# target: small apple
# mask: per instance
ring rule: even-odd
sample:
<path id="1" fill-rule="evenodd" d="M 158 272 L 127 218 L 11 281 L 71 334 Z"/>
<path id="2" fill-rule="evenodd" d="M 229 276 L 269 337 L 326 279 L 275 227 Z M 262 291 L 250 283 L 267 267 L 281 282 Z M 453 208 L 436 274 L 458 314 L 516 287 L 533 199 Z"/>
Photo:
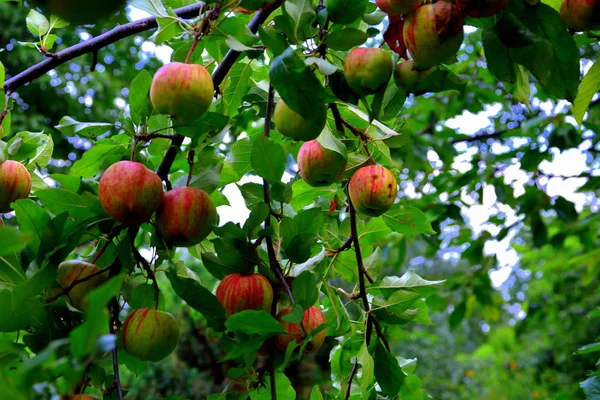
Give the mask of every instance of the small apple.
<path id="1" fill-rule="evenodd" d="M 393 73 L 393 65 L 391 55 L 386 51 L 380 48 L 355 48 L 349 52 L 344 63 L 344 74 L 348 84 L 355 92 L 363 96 L 376 93 L 382 89 L 387 84 Z"/>
<path id="2" fill-rule="evenodd" d="M 357 211 L 362 214 L 373 217 L 377 217 L 388 211 L 394 203 L 398 192 L 397 183 L 393 174 L 386 168 L 379 166 L 366 166 L 357 170 L 350 180 L 348 190 L 351 201 Z"/>
<path id="3" fill-rule="evenodd" d="M 171 245 L 181 247 L 188 247 L 199 243 L 208 236 L 217 222 L 217 212 L 214 203 L 208 194 L 200 189 L 189 187 L 180 187 L 167 192 L 163 198 L 157 213 L 156 218 L 157 226 L 165 241 Z"/>
<path id="4" fill-rule="evenodd" d="M 404 15 L 410 14 L 412 12 L 423 3 L 423 0 L 376 0 L 377 6 L 383 11 L 389 15 L 393 16 Z"/>
<path id="5" fill-rule="evenodd" d="M 446 61 L 456 54 L 462 43 L 464 36 L 463 28 L 464 20 L 459 9 L 452 4 L 445 1 L 438 2 L 421 6 L 408 16 L 403 28 L 403 37 L 406 47 L 415 61 L 418 69 L 425 69 Z"/>
<path id="6" fill-rule="evenodd" d="M 294 323 L 283 321 L 282 317 L 292 312 L 293 308 L 285 308 L 278 313 L 277 318 L 282 324 L 287 333 L 288 334 L 279 334 L 275 339 L 275 343 L 281 351 L 285 351 L 290 342 L 295 341 L 300 344 L 305 338 L 304 331 L 308 334 L 310 334 L 320 326 L 326 323 L 325 317 L 318 307 L 313 306 L 304 311 L 302 326 Z M 321 346 L 325 340 L 326 334 L 326 329 L 322 329 L 313 337 L 309 345 L 310 351 L 317 351 Z"/>
<path id="7" fill-rule="evenodd" d="M 564 0 L 560 10 L 560 16 L 564 23 L 570 28 L 577 31 L 600 30 L 600 0 Z"/>
<path id="8" fill-rule="evenodd" d="M 285 136 L 298 140 L 306 141 L 316 139 L 321 133 L 325 125 L 326 119 L 326 110 L 324 107 L 321 114 L 315 116 L 311 119 L 306 119 L 298 113 L 287 106 L 283 100 L 280 100 L 276 105 L 273 118 L 278 131 Z"/>
<path id="9" fill-rule="evenodd" d="M 216 296 L 225 310 L 228 317 L 238 312 L 246 310 L 259 310 L 270 311 L 273 300 L 273 289 L 268 279 L 264 276 L 259 274 L 243 275 L 234 273 L 226 276 L 219 285 L 216 292 Z"/>
<path id="10" fill-rule="evenodd" d="M 157 112 L 161 114 L 171 114 L 180 124 L 188 124 L 201 117 L 210 107 L 214 93 L 214 84 L 211 76 L 202 65 L 172 62 L 161 67 L 153 78 L 150 91 L 150 99 Z"/>
<path id="11" fill-rule="evenodd" d="M 164 195 L 161 179 L 156 174 L 141 163 L 129 161 L 120 161 L 110 166 L 104 173 L 99 182 L 99 197 L 101 205 L 105 212 L 114 219 L 125 224 L 134 224 L 148 221 L 158 208 Z"/>
<path id="12" fill-rule="evenodd" d="M 89 276 L 100 271 L 99 267 L 94 264 L 78 260 L 70 260 L 61 263 L 58 267 L 56 280 L 63 289 L 67 288 L 74 282 Z M 98 275 L 74 286 L 66 295 L 71 305 L 75 308 L 85 311 L 88 304 L 86 297 L 89 292 L 103 284 L 107 278 L 102 275 Z"/>
<path id="13" fill-rule="evenodd" d="M 32 185 L 31 176 L 29 172 L 24 165 L 16 161 L 8 160 L 0 163 L 0 213 L 11 211 L 10 204 L 17 200 L 27 198 L 30 193 Z"/>
<path id="14" fill-rule="evenodd" d="M 108 17 L 124 6 L 126 2 L 125 0 L 32 0 L 31 4 L 39 7 L 48 14 L 53 14 L 66 21 L 77 24 L 94 24 Z"/>
<path id="15" fill-rule="evenodd" d="M 299 172 L 305 182 L 314 187 L 326 186 L 339 181 L 347 165 L 347 161 L 340 153 L 325 148 L 316 140 L 304 142 L 300 149 L 297 158 Z"/>
<path id="16" fill-rule="evenodd" d="M 163 359 L 173 352 L 177 345 L 179 334 L 179 328 L 176 319 L 169 313 L 147 308 L 138 308 L 131 313 L 124 323 L 122 331 L 122 341 L 125 351 L 130 354 L 136 356 L 142 360 L 156 362 Z"/>
<path id="17" fill-rule="evenodd" d="M 414 60 L 410 59 L 410 60 L 403 61 L 398 64 L 396 69 L 394 72 L 394 80 L 397 86 L 403 89 L 407 92 L 414 92 L 420 82 L 424 80 L 427 76 L 433 72 L 433 68 L 428 69 L 423 71 L 415 70 L 414 67 Z"/>

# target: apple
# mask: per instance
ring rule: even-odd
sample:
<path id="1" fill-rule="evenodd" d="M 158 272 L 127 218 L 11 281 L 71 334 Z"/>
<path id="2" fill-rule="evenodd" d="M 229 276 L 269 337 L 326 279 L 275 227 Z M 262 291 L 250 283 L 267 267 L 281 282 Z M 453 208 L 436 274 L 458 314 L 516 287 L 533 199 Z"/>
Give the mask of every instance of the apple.
<path id="1" fill-rule="evenodd" d="M 200 189 L 189 187 L 180 187 L 167 192 L 163 198 L 157 213 L 156 218 L 157 227 L 165 241 L 170 245 L 181 247 L 188 247 L 199 243 L 208 236 L 217 222 L 217 212 L 214 203 L 208 194 Z"/>
<path id="2" fill-rule="evenodd" d="M 96 396 L 85 394 L 73 394 L 69 395 L 63 395 L 61 396 L 61 400 L 100 400 L 100 398 Z"/>
<path id="3" fill-rule="evenodd" d="M 172 62 L 161 67 L 153 77 L 150 92 L 150 99 L 156 111 L 161 114 L 169 114 L 181 124 L 188 124 L 201 117 L 209 108 L 212 102 L 214 91 L 214 86 L 211 75 L 202 65 Z"/>
<path id="4" fill-rule="evenodd" d="M 414 69 L 414 60 L 410 59 L 410 60 L 403 61 L 398 64 L 396 69 L 394 72 L 394 80 L 397 86 L 403 89 L 407 92 L 414 92 L 420 82 L 433 72 L 433 68 L 422 71 Z"/>
<path id="5" fill-rule="evenodd" d="M 346 158 L 339 153 L 325 148 L 316 140 L 304 142 L 300 149 L 297 158 L 299 172 L 304 181 L 314 187 L 327 186 L 340 180 L 341 177 L 346 168 L 347 162 Z"/>
<path id="6" fill-rule="evenodd" d="M 404 15 L 410 14 L 412 12 L 423 3 L 423 0 L 376 0 L 377 6 L 383 11 L 389 15 L 393 16 Z"/>
<path id="7" fill-rule="evenodd" d="M 600 0 L 564 0 L 561 7 L 560 12 L 561 19 L 568 27 L 577 31 L 581 31 L 596 30 L 600 29 Z"/>
<path id="8" fill-rule="evenodd" d="M 131 313 L 126 320 L 123 326 L 122 333 L 122 341 L 125 351 L 130 354 L 136 356 L 142 360 L 156 362 L 163 359 L 173 352 L 176 347 L 179 336 L 179 328 L 176 319 L 169 313 L 147 308 L 138 308 Z"/>
<path id="9" fill-rule="evenodd" d="M 449 60 L 459 49 L 464 37 L 463 27 L 464 21 L 458 8 L 450 3 L 443 1 L 421 6 L 408 16 L 403 29 L 403 38 L 406 46 L 416 63 L 416 67 L 422 70 Z"/>
<path id="10" fill-rule="evenodd" d="M 74 282 L 89 276 L 100 271 L 99 267 L 93 264 L 79 260 L 70 260 L 61 263 L 58 267 L 56 280 L 63 289 L 67 288 Z M 73 307 L 85 311 L 87 308 L 88 302 L 86 297 L 89 292 L 103 284 L 107 278 L 102 275 L 98 275 L 90 279 L 75 285 L 66 295 L 68 300 Z"/>
<path id="11" fill-rule="evenodd" d="M 460 9 L 464 10 L 466 15 L 475 18 L 483 18 L 492 16 L 498 13 L 504 9 L 508 3 L 508 0 L 456 0 L 455 5 Z"/>
<path id="12" fill-rule="evenodd" d="M 27 198 L 30 193 L 32 185 L 31 176 L 29 172 L 24 165 L 16 161 L 8 160 L 0 163 L 0 213 L 11 211 L 10 204 L 17 200 Z"/>
<path id="13" fill-rule="evenodd" d="M 348 84 L 355 92 L 363 96 L 379 92 L 387 84 L 393 73 L 393 64 L 391 55 L 386 51 L 380 48 L 355 48 L 349 52 L 344 63 L 344 74 Z"/>
<path id="14" fill-rule="evenodd" d="M 362 214 L 373 217 L 377 217 L 388 211 L 394 203 L 398 192 L 397 183 L 395 178 L 391 171 L 381 166 L 366 166 L 357 170 L 350 180 L 348 190 L 351 201 L 357 211 Z"/>
<path id="15" fill-rule="evenodd" d="M 324 107 L 322 112 L 310 119 L 305 118 L 298 113 L 287 106 L 283 100 L 280 100 L 276 105 L 273 118 L 278 131 L 285 136 L 298 140 L 306 141 L 316 139 L 321 133 L 325 125 L 326 119 L 326 110 Z"/>
<path id="16" fill-rule="evenodd" d="M 99 182 L 99 197 L 101 205 L 105 212 L 114 219 L 125 224 L 134 224 L 148 221 L 158 208 L 164 195 L 161 179 L 156 174 L 141 163 L 129 161 L 120 161 L 110 166 L 103 174 Z"/>
<path id="17" fill-rule="evenodd" d="M 48 14 L 53 14 L 66 21 L 77 24 L 94 24 L 108 17 L 126 4 L 126 0 L 32 0 L 31 4 L 39 7 Z"/>
<path id="18" fill-rule="evenodd" d="M 216 292 L 216 296 L 225 310 L 228 317 L 238 312 L 246 310 L 259 310 L 270 311 L 274 296 L 272 287 L 269 281 L 265 276 L 258 274 L 243 275 L 235 273 L 226 276 L 219 285 Z"/>
<path id="19" fill-rule="evenodd" d="M 321 325 L 326 323 L 325 317 L 318 307 L 313 306 L 304 311 L 302 325 L 284 321 L 282 317 L 292 312 L 293 308 L 285 308 L 278 313 L 277 318 L 284 327 L 287 333 L 277 335 L 275 339 L 275 344 L 281 351 L 285 351 L 289 343 L 293 341 L 297 343 L 302 343 L 305 337 L 304 333 L 310 334 Z M 326 329 L 321 329 L 312 339 L 308 348 L 312 351 L 316 351 L 320 348 L 324 341 L 326 336 Z"/>

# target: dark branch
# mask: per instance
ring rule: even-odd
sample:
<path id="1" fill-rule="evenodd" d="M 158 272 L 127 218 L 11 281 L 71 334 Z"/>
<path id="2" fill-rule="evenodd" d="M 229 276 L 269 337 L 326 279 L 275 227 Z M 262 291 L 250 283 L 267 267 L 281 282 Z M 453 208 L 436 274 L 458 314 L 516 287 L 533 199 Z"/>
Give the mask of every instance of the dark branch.
<path id="1" fill-rule="evenodd" d="M 119 313 L 120 312 L 118 299 L 113 296 L 109 305 L 109 309 L 111 316 L 109 323 L 109 330 L 111 334 L 115 335 L 116 329 L 120 326 Z M 119 400 L 123 400 L 123 393 L 120 381 L 119 368 L 117 352 L 117 347 L 115 346 L 112 351 L 114 381 L 113 385 L 117 390 Z M 122 265 L 119 258 L 117 258 L 110 267 L 109 279 L 116 276 L 120 273 Z"/>
<path id="2" fill-rule="evenodd" d="M 452 140 L 453 145 L 454 144 L 462 142 L 470 142 L 481 141 L 489 139 L 497 138 L 507 133 L 511 129 L 503 129 L 493 132 L 489 133 L 485 133 L 472 136 L 460 137 Z"/>
<path id="3" fill-rule="evenodd" d="M 348 400 L 350 397 L 351 392 L 352 382 L 358 370 L 358 361 L 355 357 L 354 365 L 350 375 L 349 376 L 347 383 L 347 389 L 345 395 L 344 400 Z"/>
<path id="4" fill-rule="evenodd" d="M 177 134 L 167 134 L 153 133 L 149 133 L 151 134 L 142 135 L 144 134 L 137 135 L 133 138 L 137 141 L 144 142 L 152 141 L 150 140 L 157 138 L 161 138 L 171 140 L 173 140 L 177 138 Z"/>

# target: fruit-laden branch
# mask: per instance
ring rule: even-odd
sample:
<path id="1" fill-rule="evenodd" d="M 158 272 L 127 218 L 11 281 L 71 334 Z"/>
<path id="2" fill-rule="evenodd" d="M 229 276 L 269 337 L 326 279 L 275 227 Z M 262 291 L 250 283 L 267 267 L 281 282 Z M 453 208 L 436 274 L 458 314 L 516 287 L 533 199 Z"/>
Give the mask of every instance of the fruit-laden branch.
<path id="1" fill-rule="evenodd" d="M 98 36 L 55 53 L 52 58 L 47 58 L 39 63 L 34 65 L 6 81 L 4 85 L 5 92 L 12 92 L 24 85 L 42 76 L 51 70 L 63 64 L 80 56 L 90 53 L 94 53 L 103 48 L 127 37 L 158 27 L 157 21 L 155 17 L 149 17 L 144 19 L 118 26 Z M 192 18 L 198 16 L 199 11 L 204 4 L 201 2 L 174 10 L 177 16 L 184 18 Z"/>

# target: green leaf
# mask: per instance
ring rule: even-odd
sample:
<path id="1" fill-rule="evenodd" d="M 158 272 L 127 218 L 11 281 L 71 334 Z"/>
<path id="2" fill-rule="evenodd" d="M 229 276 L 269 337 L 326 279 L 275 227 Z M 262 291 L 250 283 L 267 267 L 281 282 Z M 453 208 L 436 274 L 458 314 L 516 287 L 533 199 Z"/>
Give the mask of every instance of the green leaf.
<path id="1" fill-rule="evenodd" d="M 555 202 L 554 207 L 555 211 L 556 211 L 559 218 L 568 223 L 572 223 L 578 220 L 578 214 L 573 203 L 567 200 L 563 196 L 558 196 Z"/>
<path id="2" fill-rule="evenodd" d="M 29 243 L 29 246 L 32 252 L 36 253 L 38 252 L 44 231 L 51 219 L 46 210 L 30 199 L 22 199 L 15 202 L 14 207 L 21 232 L 31 234 L 31 239 Z"/>
<path id="3" fill-rule="evenodd" d="M 362 368 L 362 373 L 358 380 L 360 384 L 362 391 L 366 392 L 369 387 L 373 385 L 375 378 L 375 365 L 374 360 L 368 350 L 366 343 L 364 343 L 357 355 L 357 360 Z"/>
<path id="4" fill-rule="evenodd" d="M 293 237 L 285 249 L 285 252 L 290 261 L 297 263 L 302 263 L 308 260 L 311 256 L 312 252 L 312 248 L 316 243 L 316 238 L 313 234 L 309 233 L 301 233 Z"/>
<path id="5" fill-rule="evenodd" d="M 327 36 L 326 42 L 327 46 L 333 49 L 342 51 L 346 51 L 365 43 L 368 38 L 367 33 L 361 30 L 355 28 L 348 27 L 334 31 Z"/>
<path id="6" fill-rule="evenodd" d="M 86 219 L 94 216 L 95 215 L 89 207 L 83 197 L 75 193 L 62 189 L 45 189 L 36 191 L 37 196 L 45 207 L 51 212 L 56 215 L 60 214 L 67 211 L 71 217 L 78 219 Z"/>
<path id="7" fill-rule="evenodd" d="M 229 78 L 223 91 L 221 110 L 223 114 L 232 116 L 238 113 L 238 107 L 242 104 L 243 96 L 247 94 L 252 84 L 251 78 L 252 76 L 253 70 L 250 62 L 245 63 L 241 62 L 236 64 L 230 69 Z"/>
<path id="8" fill-rule="evenodd" d="M 286 332 L 281 324 L 270 314 L 264 311 L 247 310 L 232 315 L 228 318 L 225 325 L 228 331 L 236 332 L 239 331 L 250 335 L 255 334 L 266 337 Z"/>
<path id="9" fill-rule="evenodd" d="M 4 226 L 0 226 L 0 236 L 2 239 L 2 244 L 0 247 L 0 256 L 4 256 L 13 253 L 19 252 L 24 249 L 27 245 L 32 239 L 33 235 L 30 233 L 23 232 L 12 227 Z"/>
<path id="10" fill-rule="evenodd" d="M 106 123 L 90 123 L 80 122 L 68 116 L 64 116 L 60 121 L 59 124 L 55 126 L 64 136 L 73 136 L 76 134 L 80 136 L 92 138 L 102 135 L 111 130 L 114 124 Z"/>
<path id="11" fill-rule="evenodd" d="M 465 300 L 464 300 L 456 306 L 452 312 L 449 317 L 449 325 L 451 329 L 454 329 L 460 325 L 460 324 L 463 320 L 466 314 L 467 309 L 467 305 Z"/>
<path id="12" fill-rule="evenodd" d="M 70 22 L 66 21 L 57 16 L 53 14 L 51 14 L 50 19 L 50 23 L 51 29 L 58 29 L 66 27 L 70 25 Z"/>
<path id="13" fill-rule="evenodd" d="M 398 394 L 403 384 L 405 377 L 405 375 L 400 367 L 396 358 L 384 348 L 382 344 L 378 342 L 374 359 L 375 361 L 374 373 L 378 383 L 381 387 L 382 391 L 392 398 Z"/>
<path id="14" fill-rule="evenodd" d="M 297 277 L 293 279 L 292 290 L 296 303 L 304 309 L 308 309 L 318 301 L 319 293 L 319 286 L 316 277 L 309 271 L 305 271 Z"/>
<path id="15" fill-rule="evenodd" d="M 201 257 L 204 266 L 208 271 L 210 273 L 218 279 L 221 280 L 226 276 L 233 273 L 242 273 L 246 271 L 246 266 L 242 264 L 238 265 L 230 266 L 222 263 L 216 255 L 211 253 L 202 253 Z"/>
<path id="16" fill-rule="evenodd" d="M 577 350 L 574 354 L 579 355 L 591 353 L 598 352 L 600 351 L 600 343 L 592 343 L 594 344 L 589 344 L 582 347 Z"/>
<path id="17" fill-rule="evenodd" d="M 401 277 L 393 276 L 386 276 L 381 282 L 376 282 L 371 286 L 366 289 L 370 292 L 381 293 L 388 298 L 393 295 L 396 291 L 401 290 L 413 292 L 417 293 L 421 297 L 428 297 L 436 293 L 441 289 L 440 286 L 446 280 L 430 281 L 424 279 L 415 273 L 414 270 L 410 270 Z"/>
<path id="18" fill-rule="evenodd" d="M 600 377 L 596 376 L 593 376 L 584 381 L 580 383 L 580 387 L 581 387 L 586 396 L 587 400 L 600 400 Z"/>
<path id="19" fill-rule="evenodd" d="M 276 387 L 277 397 L 278 400 L 296 400 L 296 392 L 293 387 L 290 381 L 287 377 L 283 372 L 277 372 L 275 376 Z M 270 387 L 270 379 L 266 379 L 264 387 L 260 386 L 256 389 L 248 394 L 252 400 L 270 400 L 272 399 Z"/>
<path id="20" fill-rule="evenodd" d="M 270 214 L 270 210 L 268 205 L 263 202 L 259 202 L 254 208 L 251 212 L 250 215 L 244 224 L 243 228 L 246 232 L 250 232 L 261 225 L 266 219 Z"/>
<path id="21" fill-rule="evenodd" d="M 261 40 L 267 48 L 269 50 L 276 56 L 281 54 L 290 47 L 286 40 L 284 35 L 280 33 L 272 26 L 268 25 L 269 26 L 262 26 L 259 30 L 259 35 Z"/>
<path id="22" fill-rule="evenodd" d="M 317 139 L 320 144 L 325 148 L 336 152 L 346 158 L 347 156 L 347 148 L 345 144 L 340 140 L 334 136 L 331 130 L 327 124 L 324 129 L 321 133 Z"/>
<path id="23" fill-rule="evenodd" d="M 323 395 L 322 395 L 318 385 L 315 385 L 311 391 L 310 400 L 324 400 Z"/>
<path id="24" fill-rule="evenodd" d="M 151 108 L 150 109 L 149 93 L 152 81 L 151 75 L 144 69 L 135 77 L 131 83 L 129 91 L 129 95 L 130 111 L 133 122 L 138 125 L 149 115 Z"/>
<path id="25" fill-rule="evenodd" d="M 266 179 L 270 184 L 274 184 L 280 181 L 285 170 L 285 153 L 281 145 L 275 142 L 271 139 L 264 136 L 258 136 L 254 142 L 251 154 L 251 165 L 258 175 Z"/>
<path id="26" fill-rule="evenodd" d="M 26 18 L 26 22 L 27 28 L 31 33 L 39 37 L 43 36 L 48 32 L 50 23 L 46 17 L 32 8 Z"/>
<path id="27" fill-rule="evenodd" d="M 433 229 L 430 222 L 427 220 L 427 216 L 417 208 L 396 204 L 382 216 L 387 226 L 394 231 L 399 233 L 411 235 L 418 234 L 432 234 L 436 233 Z"/>
<path id="28" fill-rule="evenodd" d="M 584 77 L 579 87 L 579 89 L 573 105 L 572 112 L 577 122 L 581 125 L 586 112 L 594 95 L 600 90 L 600 59 L 597 59 Z"/>

